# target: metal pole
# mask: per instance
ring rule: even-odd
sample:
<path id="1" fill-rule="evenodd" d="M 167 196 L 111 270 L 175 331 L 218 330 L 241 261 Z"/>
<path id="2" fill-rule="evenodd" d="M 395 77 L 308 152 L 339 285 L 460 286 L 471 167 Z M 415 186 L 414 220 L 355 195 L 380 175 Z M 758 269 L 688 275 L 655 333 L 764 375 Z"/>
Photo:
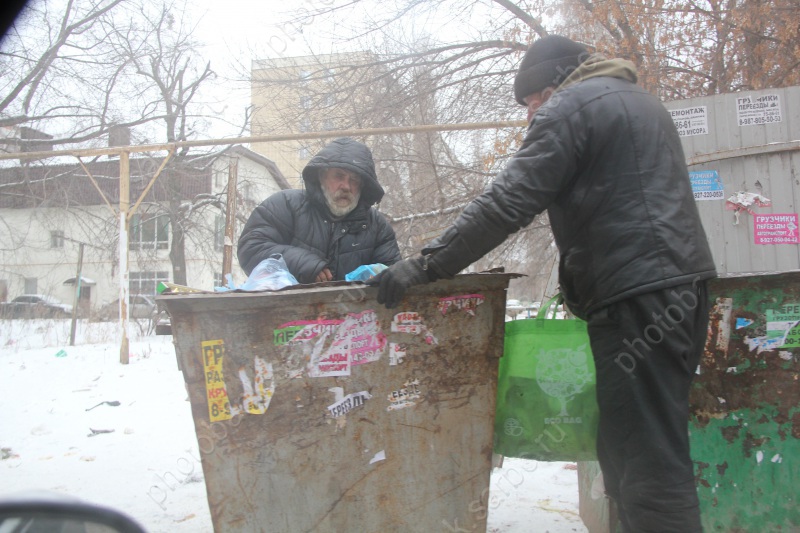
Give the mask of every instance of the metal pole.
<path id="1" fill-rule="evenodd" d="M 79 243 L 79 252 L 75 285 L 75 291 L 73 299 L 73 307 L 71 319 L 70 336 L 70 346 L 75 346 L 75 341 L 76 325 L 78 309 L 80 297 L 82 274 L 82 266 L 84 251 L 84 243 Z"/>
<path id="2" fill-rule="evenodd" d="M 130 174 L 129 153 L 123 150 L 120 154 L 120 181 L 119 218 L 120 222 L 119 241 L 119 250 L 120 288 L 119 292 L 120 310 L 120 331 L 121 338 L 120 355 L 120 364 L 129 364 L 128 314 L 129 277 L 128 264 L 128 224 L 127 217 L 130 203 L 129 182 Z"/>
<path id="3" fill-rule="evenodd" d="M 294 134 L 290 133 L 285 134 L 186 141 L 166 143 L 117 147 L 28 152 L 23 152 L 8 154 L 0 154 L 0 160 L 7 159 L 39 159 L 62 155 L 88 156 L 117 154 L 123 151 L 127 153 L 149 152 L 165 150 L 174 150 L 185 147 L 215 146 L 275 142 L 291 140 L 311 140 L 342 137 L 343 136 L 358 136 L 362 137 L 378 135 L 389 135 L 407 133 L 419 133 L 445 131 L 468 131 L 473 130 L 527 127 L 527 121 L 514 120 L 471 123 L 449 124 L 435 124 L 399 127 L 389 127 L 323 131 Z"/>
<path id="4" fill-rule="evenodd" d="M 233 244 L 236 209 L 236 195 L 238 176 L 238 158 L 231 158 L 229 165 L 229 177 L 227 189 L 226 216 L 223 249 L 223 257 L 222 276 L 223 284 L 227 274 L 231 273 L 232 269 Z"/>

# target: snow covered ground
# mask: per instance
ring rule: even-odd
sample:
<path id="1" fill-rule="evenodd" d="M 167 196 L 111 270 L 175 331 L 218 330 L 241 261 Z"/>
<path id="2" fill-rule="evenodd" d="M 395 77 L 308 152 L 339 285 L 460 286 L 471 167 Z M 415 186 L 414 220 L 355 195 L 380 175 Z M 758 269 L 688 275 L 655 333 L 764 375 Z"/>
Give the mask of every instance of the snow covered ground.
<path id="1" fill-rule="evenodd" d="M 137 335 L 135 324 L 131 329 L 130 364 L 119 364 L 119 333 L 117 324 L 79 322 L 75 346 L 69 346 L 69 321 L 0 320 L 0 496 L 18 491 L 42 489 L 67 494 L 124 511 L 153 533 L 204 533 L 212 530 L 198 448 L 182 375 L 178 369 L 171 337 Z M 487 530 L 493 533 L 530 532 L 544 533 L 587 532 L 578 515 L 578 484 L 575 464 L 538 462 L 506 458 L 502 468 L 493 470 Z"/>

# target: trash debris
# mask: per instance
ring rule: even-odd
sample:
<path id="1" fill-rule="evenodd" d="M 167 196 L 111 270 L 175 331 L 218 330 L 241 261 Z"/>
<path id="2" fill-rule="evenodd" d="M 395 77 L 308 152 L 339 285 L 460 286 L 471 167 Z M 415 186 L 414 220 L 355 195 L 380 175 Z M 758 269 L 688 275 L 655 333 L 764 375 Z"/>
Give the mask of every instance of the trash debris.
<path id="1" fill-rule="evenodd" d="M 13 452 L 12 448 L 8 447 L 2 447 L 4 448 L 0 448 L 0 460 L 5 460 L 13 458 L 19 458 L 19 455 Z"/>
<path id="2" fill-rule="evenodd" d="M 63 349 L 62 349 L 54 355 L 56 356 L 54 357 L 59 357 L 59 358 L 68 356 L 67 355 L 67 352 Z"/>
<path id="3" fill-rule="evenodd" d="M 175 284 L 166 282 L 159 282 L 157 286 L 157 294 L 177 294 L 196 293 L 200 293 L 207 292 L 202 290 L 182 285 Z"/>
<path id="4" fill-rule="evenodd" d="M 101 434 L 110 433 L 112 433 L 116 430 L 112 429 L 94 429 L 90 428 L 91 433 L 86 436 L 91 437 Z"/>
<path id="5" fill-rule="evenodd" d="M 771 200 L 759 194 L 749 192 L 739 191 L 727 199 L 725 205 L 725 209 L 734 211 L 734 224 L 739 225 L 739 212 L 744 211 L 751 215 L 755 214 L 751 206 L 766 207 L 771 207 Z"/>
<path id="6" fill-rule="evenodd" d="M 362 265 L 351 272 L 345 275 L 345 280 L 349 282 L 356 281 L 366 281 L 387 268 L 388 268 L 385 264 L 379 264 Z"/>
<path id="7" fill-rule="evenodd" d="M 101 402 L 94 406 L 90 408 L 87 408 L 86 411 L 89 411 L 101 405 L 105 404 L 111 406 L 119 406 L 121 402 L 117 401 L 103 401 L 105 402 Z"/>

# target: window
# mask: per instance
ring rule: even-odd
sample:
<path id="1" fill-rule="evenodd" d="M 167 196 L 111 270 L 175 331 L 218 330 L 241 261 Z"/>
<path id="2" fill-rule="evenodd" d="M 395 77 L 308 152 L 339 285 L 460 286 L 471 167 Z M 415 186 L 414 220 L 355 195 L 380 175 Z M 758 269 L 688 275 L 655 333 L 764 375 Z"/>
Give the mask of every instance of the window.
<path id="1" fill-rule="evenodd" d="M 225 216 L 218 214 L 215 217 L 214 242 L 214 248 L 216 251 L 220 251 L 224 249 L 225 235 Z"/>
<path id="2" fill-rule="evenodd" d="M 216 287 L 224 287 L 224 281 L 221 272 L 214 272 L 213 278 L 214 278 L 213 282 L 213 286 Z"/>
<path id="3" fill-rule="evenodd" d="M 130 250 L 154 249 L 167 249 L 169 237 L 169 216 L 164 214 L 158 215 L 136 214 L 131 218 L 131 223 L 129 247 Z"/>
<path id="4" fill-rule="evenodd" d="M 300 121 L 299 128 L 301 133 L 309 132 L 312 131 L 311 122 L 308 118 L 302 118 Z"/>
<path id="5" fill-rule="evenodd" d="M 139 294 L 156 296 L 157 292 L 157 286 L 159 282 L 169 282 L 168 272 L 164 271 L 139 271 L 129 273 L 129 290 L 131 295 Z"/>
<path id="6" fill-rule="evenodd" d="M 64 248 L 64 232 L 61 230 L 51 230 L 50 235 L 50 248 Z"/>
<path id="7" fill-rule="evenodd" d="M 24 294 L 38 294 L 38 278 L 24 278 Z"/>
<path id="8" fill-rule="evenodd" d="M 309 148 L 305 146 L 301 146 L 298 150 L 298 158 L 301 160 L 306 160 L 310 158 L 311 154 Z"/>
<path id="9" fill-rule="evenodd" d="M 301 109 L 306 110 L 310 110 L 312 106 L 312 100 L 311 96 L 305 95 L 300 97 L 300 105 Z"/>

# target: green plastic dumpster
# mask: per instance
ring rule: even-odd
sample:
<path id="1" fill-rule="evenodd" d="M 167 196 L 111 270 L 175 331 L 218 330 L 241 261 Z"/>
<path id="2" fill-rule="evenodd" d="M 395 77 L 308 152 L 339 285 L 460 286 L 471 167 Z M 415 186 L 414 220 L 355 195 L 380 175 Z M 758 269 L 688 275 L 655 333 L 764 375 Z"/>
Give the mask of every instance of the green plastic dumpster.
<path id="1" fill-rule="evenodd" d="M 800 531 L 800 508 L 797 489 L 800 475 L 800 271 L 778 273 L 731 275 L 710 281 L 709 292 L 713 303 L 706 346 L 690 397 L 691 414 L 689 428 L 703 527 L 706 532 L 749 533 Z M 614 531 L 615 517 L 602 493 L 597 463 L 580 463 L 579 480 L 581 516 L 590 533 Z"/>
<path id="2" fill-rule="evenodd" d="M 470 274 L 411 289 L 399 308 L 388 310 L 375 302 L 376 289 L 350 284 L 330 284 L 259 293 L 177 294 L 158 297 L 169 311 L 179 365 L 187 385 L 215 531 L 294 532 L 485 531 L 492 456 L 497 364 L 503 348 L 505 293 L 511 274 Z"/>

